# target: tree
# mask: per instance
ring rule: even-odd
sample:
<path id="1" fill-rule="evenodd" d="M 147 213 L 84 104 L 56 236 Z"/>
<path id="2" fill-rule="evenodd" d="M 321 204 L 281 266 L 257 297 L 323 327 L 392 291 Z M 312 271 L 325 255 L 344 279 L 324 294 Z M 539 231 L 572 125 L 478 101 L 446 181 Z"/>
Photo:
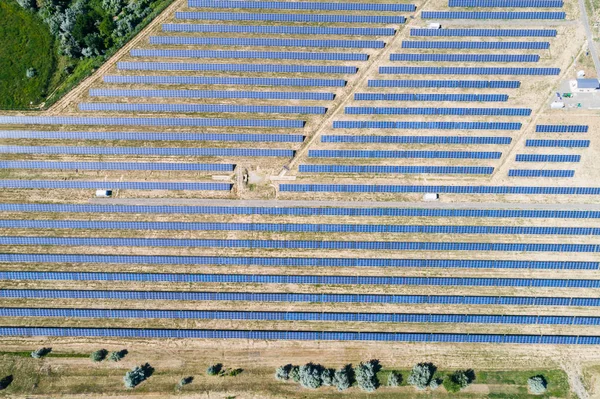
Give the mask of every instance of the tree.
<path id="1" fill-rule="evenodd" d="M 31 357 L 38 359 L 43 357 L 49 354 L 52 350 L 52 348 L 41 348 L 31 352 Z"/>
<path id="2" fill-rule="evenodd" d="M 293 366 L 292 364 L 286 364 L 288 365 L 281 366 L 276 369 L 275 376 L 276 379 L 281 381 L 285 381 L 289 380 L 290 376 L 290 371 L 292 370 Z"/>
<path id="3" fill-rule="evenodd" d="M 211 376 L 218 375 L 222 368 L 222 364 L 220 363 L 209 366 L 207 369 L 207 374 Z"/>
<path id="4" fill-rule="evenodd" d="M 90 357 L 91 357 L 92 361 L 96 362 L 100 362 L 104 360 L 107 356 L 108 355 L 108 351 L 105 349 L 101 349 L 92 353 Z"/>
<path id="5" fill-rule="evenodd" d="M 447 391 L 454 393 L 458 392 L 462 389 L 467 387 L 474 379 L 474 374 L 473 370 L 457 370 L 448 376 L 443 382 L 443 384 Z"/>
<path id="6" fill-rule="evenodd" d="M 399 387 L 402 381 L 402 375 L 395 371 L 391 371 L 388 377 L 388 386 L 393 387 Z"/>
<path id="7" fill-rule="evenodd" d="M 35 68 L 31 67 L 26 70 L 26 77 L 30 79 L 36 76 L 37 72 Z"/>
<path id="8" fill-rule="evenodd" d="M 377 360 L 371 360 L 364 363 L 362 362 L 354 369 L 356 381 L 361 389 L 367 392 L 372 392 L 376 390 L 379 385 L 379 382 L 376 375 L 380 368 L 379 361 Z"/>
<path id="9" fill-rule="evenodd" d="M 423 390 L 427 388 L 431 381 L 434 373 L 436 369 L 432 363 L 419 363 L 413 367 L 409 376 L 408 381 L 409 384 L 415 386 L 418 390 Z"/>
<path id="10" fill-rule="evenodd" d="M 300 380 L 299 370 L 299 366 L 293 366 L 290 371 L 289 374 L 289 378 L 290 378 L 295 382 L 299 382 Z"/>
<path id="11" fill-rule="evenodd" d="M 142 382 L 151 376 L 154 370 L 147 362 L 145 365 L 139 366 L 134 367 L 132 370 L 127 372 L 124 377 L 124 383 L 127 388 L 134 388 Z"/>
<path id="12" fill-rule="evenodd" d="M 321 365 L 311 363 L 307 363 L 299 369 L 300 385 L 306 388 L 314 389 L 319 388 L 322 384 L 321 375 L 323 368 Z"/>
<path id="13" fill-rule="evenodd" d="M 192 383 L 193 379 L 195 379 L 191 376 L 187 376 L 189 377 L 185 377 L 180 380 L 177 386 L 180 389 L 184 386 L 189 384 Z"/>
<path id="14" fill-rule="evenodd" d="M 17 3 L 23 8 L 29 11 L 36 11 L 37 9 L 37 4 L 35 0 L 17 0 Z"/>
<path id="15" fill-rule="evenodd" d="M 437 389 L 442 383 L 442 382 L 444 382 L 439 379 L 435 378 L 429 383 L 429 387 L 432 391 Z"/>
<path id="16" fill-rule="evenodd" d="M 542 394 L 546 392 L 547 390 L 547 381 L 544 376 L 540 375 L 536 376 L 534 376 L 529 378 L 527 382 L 528 382 L 528 387 L 531 393 L 536 394 Z"/>
<path id="17" fill-rule="evenodd" d="M 350 387 L 352 383 L 352 369 L 351 365 L 346 365 L 335 372 L 334 377 L 334 383 L 338 390 L 338 391 L 342 391 Z"/>
<path id="18" fill-rule="evenodd" d="M 124 349 L 120 351 L 115 351 L 111 352 L 109 359 L 116 362 L 121 360 L 123 358 L 128 354 L 128 350 Z"/>
<path id="19" fill-rule="evenodd" d="M 333 369 L 323 368 L 322 372 L 321 373 L 321 380 L 323 385 L 326 386 L 330 386 L 334 385 L 335 381 L 335 370 Z"/>

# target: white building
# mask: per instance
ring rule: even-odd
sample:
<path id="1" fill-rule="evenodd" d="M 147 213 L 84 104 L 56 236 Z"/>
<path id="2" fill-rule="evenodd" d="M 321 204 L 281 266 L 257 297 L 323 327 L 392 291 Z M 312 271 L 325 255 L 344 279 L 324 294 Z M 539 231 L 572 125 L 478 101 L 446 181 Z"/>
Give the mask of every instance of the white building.
<path id="1" fill-rule="evenodd" d="M 600 88 L 600 83 L 598 79 L 578 79 L 571 84 L 572 90 L 575 92 L 584 93 L 588 93 L 598 91 Z"/>

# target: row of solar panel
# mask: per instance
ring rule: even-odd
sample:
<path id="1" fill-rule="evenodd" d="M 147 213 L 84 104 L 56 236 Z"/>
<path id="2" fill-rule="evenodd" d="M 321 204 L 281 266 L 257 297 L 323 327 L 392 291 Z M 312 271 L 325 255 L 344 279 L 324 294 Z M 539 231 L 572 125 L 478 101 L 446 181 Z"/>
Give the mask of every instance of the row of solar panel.
<path id="1" fill-rule="evenodd" d="M 103 246 L 126 247 L 189 247 L 283 249 L 329 249 L 352 250 L 388 250 L 411 251 L 488 251 L 523 252 L 600 253 L 600 245 L 596 244 L 491 243 L 463 242 L 417 242 L 387 241 L 321 241 L 299 240 L 262 240 L 188 239 L 134 238 L 83 237 L 47 237 L 25 236 L 1 236 L 0 245 L 42 245 L 65 246 Z M 230 190 L 230 184 L 205 183 L 199 190 Z M 181 190 L 194 189 L 185 187 L 190 183 L 168 183 L 174 185 L 180 184 Z M 119 188 L 113 186 L 114 182 L 103 183 L 100 187 Z M 0 187 L 6 187 L 4 181 L 0 181 Z M 147 183 L 150 184 L 168 184 L 166 183 Z M 137 183 L 121 183 L 125 185 Z M 203 183 L 194 183 L 199 186 Z"/>
<path id="2" fill-rule="evenodd" d="M 561 270 L 600 270 L 600 262 L 562 261 L 527 261 L 505 260 L 471 260 L 449 259 L 396 259 L 374 258 L 308 258 L 286 257 L 232 257 L 210 256 L 172 256 L 154 255 L 150 256 L 138 255 L 108 255 L 52 254 L 0 253 L 0 262 L 17 263 L 80 263 L 178 265 L 246 265 L 300 267 L 304 266 L 317 267 L 393 267 L 426 268 L 520 269 Z"/>
<path id="3" fill-rule="evenodd" d="M 308 207 L 279 207 L 207 206 L 165 206 L 131 205 L 108 205 L 86 204 L 0 203 L 0 211 L 13 212 L 45 212 L 90 213 L 181 214 L 243 215 L 271 215 L 306 216 L 338 216 L 401 217 L 466 217 L 489 218 L 539 218 L 562 219 L 600 219 L 600 211 L 576 210 L 529 210 L 507 209 L 461 209 L 407 208 L 354 208 L 342 207 L 330 208 Z"/>
<path id="4" fill-rule="evenodd" d="M 0 188 L 29 188 L 58 189 L 62 188 L 69 189 L 121 189 L 144 190 L 186 190 L 199 191 L 204 190 L 227 191 L 231 190 L 233 184 L 225 183 L 182 183 L 160 182 L 130 182 L 90 181 L 62 181 L 40 180 L 0 180 Z"/>
<path id="5" fill-rule="evenodd" d="M 558 75 L 560 72 L 560 68 L 519 68 L 497 67 L 410 67 L 406 66 L 400 67 L 379 67 L 379 74 L 438 74 L 461 75 Z"/>
<path id="6" fill-rule="evenodd" d="M 347 27 L 326 27 L 304 26 L 280 26 L 258 25 L 227 25 L 181 24 L 162 24 L 162 30 L 166 32 L 193 32 L 216 33 L 248 33 L 271 34 L 317 35 L 336 35 L 359 36 L 393 36 L 396 30 L 392 28 L 369 28 Z M 351 4 L 349 3 L 335 3 L 338 4 Z M 299 4 L 297 3 L 286 3 L 289 4 Z"/>
<path id="7" fill-rule="evenodd" d="M 390 115 L 447 115 L 470 116 L 480 116 L 484 115 L 501 116 L 529 116 L 531 113 L 531 109 L 523 108 L 445 108 L 423 107 L 411 108 L 405 107 L 401 108 L 397 107 L 345 107 L 345 114 L 358 114 L 362 115 L 367 114 Z"/>
<path id="8" fill-rule="evenodd" d="M 0 131 L 0 138 L 20 138 L 43 139 L 66 139 L 89 140 L 122 140 L 145 141 L 229 141 L 252 142 L 304 142 L 304 136 L 300 135 L 274 134 L 232 134 L 210 133 L 159 133 L 137 132 L 92 132 L 62 131 Z"/>
<path id="9" fill-rule="evenodd" d="M 257 283 L 280 284 L 319 284 L 352 285 L 424 285 L 449 286 L 524 287 L 586 288 L 600 288 L 600 280 L 542 279 L 482 278 L 440 277 L 404 277 L 317 275 L 276 275 L 254 274 L 211 274 L 167 273 L 117 273 L 95 272 L 58 272 L 36 271 L 0 271 L 0 280 L 33 280 L 108 281 L 163 282 L 202 283 Z"/>
<path id="10" fill-rule="evenodd" d="M 498 144 L 502 145 L 511 144 L 512 137 L 483 137 L 461 136 L 354 136 L 332 135 L 323 135 L 320 142 L 329 143 L 391 143 L 414 144 L 473 144 L 494 145 Z"/>
<path id="11" fill-rule="evenodd" d="M 259 156 L 290 157 L 294 156 L 294 150 L 276 149 L 254 149 L 232 148 L 163 148 L 141 147 L 93 147 L 71 146 L 0 146 L 0 153 L 37 154 L 66 154 L 89 155 L 144 155 L 167 156 Z"/>
<path id="12" fill-rule="evenodd" d="M 121 70 L 137 70 L 170 71 L 213 71 L 236 72 L 253 72 L 276 73 L 297 73 L 342 74 L 354 74 L 358 71 L 356 67 L 346 66 L 322 66 L 300 65 L 262 64 L 210 64 L 188 63 L 172 63 L 150 62 L 117 62 L 117 68 Z"/>
<path id="13" fill-rule="evenodd" d="M 114 118 L 104 117 L 71 117 L 60 116 L 56 117 L 50 116 L 39 117 L 27 116 L 0 116 L 0 124 L 13 125 L 99 125 L 146 126 L 186 126 L 209 127 L 250 127 L 263 128 L 267 127 L 278 128 L 303 128 L 305 122 L 300 120 L 274 120 L 252 119 L 232 119 L 178 118 L 130 118 L 118 117 Z"/>
<path id="14" fill-rule="evenodd" d="M 501 41 L 497 42 L 479 41 L 403 41 L 401 46 L 402 48 L 421 49 L 548 49 L 550 45 L 549 42 L 531 42 L 527 41 L 517 42 L 505 42 Z"/>
<path id="15" fill-rule="evenodd" d="M 528 147 L 584 147 L 589 147 L 590 143 L 590 140 L 545 140 L 527 139 L 525 146 Z"/>
<path id="16" fill-rule="evenodd" d="M 315 10 L 333 10 L 356 11 L 414 11 L 417 7 L 412 4 L 389 4 L 367 3 L 336 3 L 314 2 L 284 2 L 264 1 L 258 2 L 254 1 L 198 0 L 188 0 L 188 7 L 219 8 L 261 9 L 292 9 Z"/>
<path id="17" fill-rule="evenodd" d="M 282 100 L 286 99 L 299 100 L 313 100 L 317 101 L 324 100 L 333 100 L 335 96 L 333 93 L 301 92 L 274 92 L 256 91 L 222 90 L 218 91 L 210 90 L 137 90 L 115 89 L 90 89 L 89 96 L 116 97 L 148 97 L 181 98 L 211 98 L 230 99 L 234 98 L 267 99 L 273 99 Z"/>
<path id="18" fill-rule="evenodd" d="M 547 187 L 511 186 L 466 186 L 458 185 L 454 186 L 412 185 L 356 185 L 316 184 L 279 184 L 280 191 L 289 192 L 361 192 L 384 193 L 418 193 L 491 194 L 527 194 L 550 195 L 600 195 L 600 187 L 571 187 L 559 186 Z"/>
<path id="19" fill-rule="evenodd" d="M 522 55 L 500 54 L 390 54 L 390 61 L 411 61 L 434 62 L 538 62 L 540 57 L 537 55 Z"/>
<path id="20" fill-rule="evenodd" d="M 147 163 L 99 162 L 53 162 L 31 161 L 0 161 L 0 169 L 71 169 L 94 170 L 135 170 L 180 171 L 221 171 L 226 172 L 235 170 L 235 164 L 203 164 L 181 163 Z"/>
<path id="21" fill-rule="evenodd" d="M 536 125 L 536 132 L 547 132 L 551 133 L 560 132 L 588 132 L 588 125 Z"/>
<path id="22" fill-rule="evenodd" d="M 273 46 L 284 47 L 316 47 L 327 48 L 331 47 L 342 48 L 381 48 L 385 47 L 385 42 L 381 41 L 351 40 L 320 40 L 298 39 L 281 39 L 259 38 L 225 38 L 203 37 L 160 36 L 151 36 L 149 40 L 150 44 L 179 45 L 207 45 L 230 46 L 246 46 L 269 47 Z"/>
<path id="23" fill-rule="evenodd" d="M 177 300 L 200 301 L 299 302 L 328 303 L 385 303 L 408 304 L 457 304 L 490 305 L 547 306 L 582 306 L 595 307 L 600 306 L 600 298 L 572 297 L 494 296 L 413 295 L 348 294 L 273 293 L 233 292 L 152 291 L 74 290 L 67 290 L 1 289 L 0 298 L 55 298 L 78 299 L 114 299 L 137 300 Z"/>
<path id="24" fill-rule="evenodd" d="M 516 154 L 516 161 L 521 162 L 580 162 L 582 156 L 578 155 L 564 155 L 542 154 Z"/>
<path id="25" fill-rule="evenodd" d="M 477 12 L 461 11 L 457 12 L 435 11 L 423 11 L 420 16 L 424 19 L 501 19 L 505 20 L 514 19 L 566 19 L 566 12 L 507 12 L 503 11 L 499 12 Z"/>
<path id="26" fill-rule="evenodd" d="M 493 173 L 494 167 L 478 167 L 456 166 L 387 166 L 365 165 L 299 165 L 299 172 L 310 173 L 388 173 L 411 174 L 465 174 L 488 175 Z"/>
<path id="27" fill-rule="evenodd" d="M 502 152 L 463 151 L 402 151 L 364 150 L 309 150 L 309 157 L 316 158 L 440 158 L 445 159 L 449 158 L 466 159 L 501 159 Z"/>
<path id="28" fill-rule="evenodd" d="M 406 323 L 463 323 L 506 324 L 563 325 L 600 325 L 600 317 L 570 316 L 499 315 L 426 314 L 418 313 L 361 313 L 283 312 L 227 311 L 199 310 L 150 310 L 128 309 L 93 309 L 51 308 L 0 308 L 0 317 L 57 317 L 80 318 L 112 318 L 195 319 L 244 320 L 298 321 L 371 322 Z"/>
<path id="29" fill-rule="evenodd" d="M 366 23 L 389 24 L 403 24 L 406 18 L 402 16 L 388 16 L 342 15 L 320 14 L 304 14 L 270 13 L 224 13 L 202 12 L 176 12 L 174 16 L 178 19 L 207 20 L 251 21 L 270 21 L 293 22 L 341 23 Z"/>
<path id="30" fill-rule="evenodd" d="M 521 169 L 510 169 L 508 175 L 515 177 L 573 177 L 575 172 L 574 170 L 551 170 L 545 169 L 541 170 Z"/>
<path id="31" fill-rule="evenodd" d="M 410 28 L 410 36 L 420 36 L 435 37 L 439 36 L 444 37 L 454 36 L 477 37 L 554 37 L 557 35 L 557 31 L 553 29 L 463 29 L 438 29 L 416 28 Z"/>
<path id="32" fill-rule="evenodd" d="M 449 0 L 449 7 L 510 7 L 535 8 L 539 7 L 544 8 L 559 8 L 563 7 L 563 0 Z"/>
<path id="33" fill-rule="evenodd" d="M 181 76 L 156 76 L 152 75 L 148 76 L 132 75 L 109 75 L 102 78 L 105 83 L 115 83 L 120 84 L 124 83 L 131 84 L 185 84 L 208 85 L 246 85 L 269 86 L 302 86 L 331 87 L 345 87 L 346 81 L 342 79 L 314 79 L 292 78 L 265 78 L 219 77 Z"/>
<path id="34" fill-rule="evenodd" d="M 461 80 L 368 80 L 368 87 L 407 87 L 430 88 L 520 88 L 520 81 L 483 81 Z"/>
<path id="35" fill-rule="evenodd" d="M 410 122 L 388 121 L 333 121 L 333 128 L 356 129 L 434 129 L 449 130 L 453 129 L 466 130 L 521 130 L 521 123 L 509 122 Z"/>
<path id="36" fill-rule="evenodd" d="M 211 104 L 196 104 L 150 103 L 79 103 L 79 110 L 84 111 L 113 111 L 136 112 L 166 112 L 189 113 L 265 113 L 288 114 L 325 114 L 328 109 L 324 107 L 310 106 L 269 106 L 247 105 Z"/>
<path id="37" fill-rule="evenodd" d="M 464 102 L 506 102 L 508 99 L 508 95 L 502 94 L 428 94 L 392 93 L 394 94 L 378 93 L 355 93 L 354 100 L 377 101 L 441 101 Z"/>
<path id="38" fill-rule="evenodd" d="M 364 61 L 368 60 L 368 55 L 359 53 L 341 53 L 319 52 L 277 52 L 255 51 L 229 51 L 207 50 L 177 50 L 155 49 L 132 49 L 129 54 L 134 57 L 145 57 L 149 58 L 156 57 L 179 58 L 212 58 L 216 59 L 221 58 L 244 59 L 282 59 L 305 60 L 351 61 Z"/>
<path id="39" fill-rule="evenodd" d="M 87 337 L 116 337 L 139 338 L 164 338 L 227 339 L 291 340 L 312 341 L 375 341 L 398 342 L 423 342 L 500 343 L 593 345 L 600 344 L 600 336 L 525 335 L 479 334 L 444 333 L 360 332 L 337 332 L 260 330 L 212 330 L 168 329 L 99 328 L 49 327 L 0 327 L 0 336 Z"/>

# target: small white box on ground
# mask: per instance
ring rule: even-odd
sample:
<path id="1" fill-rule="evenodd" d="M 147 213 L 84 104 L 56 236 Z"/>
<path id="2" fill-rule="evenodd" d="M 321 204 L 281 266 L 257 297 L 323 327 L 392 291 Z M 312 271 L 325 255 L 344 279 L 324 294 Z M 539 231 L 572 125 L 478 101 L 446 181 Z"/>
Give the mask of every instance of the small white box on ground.
<path id="1" fill-rule="evenodd" d="M 431 23 L 428 25 L 428 29 L 441 29 L 441 27 L 442 27 L 440 23 Z"/>
<path id="2" fill-rule="evenodd" d="M 107 198 L 112 196 L 112 190 L 96 190 L 96 197 Z"/>
<path id="3" fill-rule="evenodd" d="M 435 193 L 425 193 L 423 196 L 423 201 L 438 201 L 439 199 L 439 194 Z"/>
<path id="4" fill-rule="evenodd" d="M 563 102 L 552 102 L 551 105 L 551 109 L 560 109 L 565 108 L 565 103 Z"/>

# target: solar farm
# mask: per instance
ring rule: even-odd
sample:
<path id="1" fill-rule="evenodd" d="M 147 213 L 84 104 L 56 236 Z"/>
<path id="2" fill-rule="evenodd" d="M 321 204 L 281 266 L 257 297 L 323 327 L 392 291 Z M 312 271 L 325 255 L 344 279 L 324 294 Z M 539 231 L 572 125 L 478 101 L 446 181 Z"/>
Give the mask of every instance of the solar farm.
<path id="1" fill-rule="evenodd" d="M 432 356 L 439 363 L 469 367 L 532 367 L 576 362 L 598 364 L 600 357 L 600 139 L 592 137 L 600 128 L 600 114 L 592 109 L 550 109 L 558 85 L 584 68 L 587 46 L 578 3 L 572 0 L 404 0 L 400 3 L 335 0 L 329 2 L 178 0 L 93 75 L 46 111 L 0 113 L 0 298 L 0 339 L 8 349 L 46 342 L 65 348 L 102 342 L 222 351 L 235 351 L 245 362 L 278 365 L 289 354 L 321 353 L 340 363 L 368 356 L 391 360 L 409 353 Z M 113 198 L 94 198 L 96 190 L 110 190 Z"/>

